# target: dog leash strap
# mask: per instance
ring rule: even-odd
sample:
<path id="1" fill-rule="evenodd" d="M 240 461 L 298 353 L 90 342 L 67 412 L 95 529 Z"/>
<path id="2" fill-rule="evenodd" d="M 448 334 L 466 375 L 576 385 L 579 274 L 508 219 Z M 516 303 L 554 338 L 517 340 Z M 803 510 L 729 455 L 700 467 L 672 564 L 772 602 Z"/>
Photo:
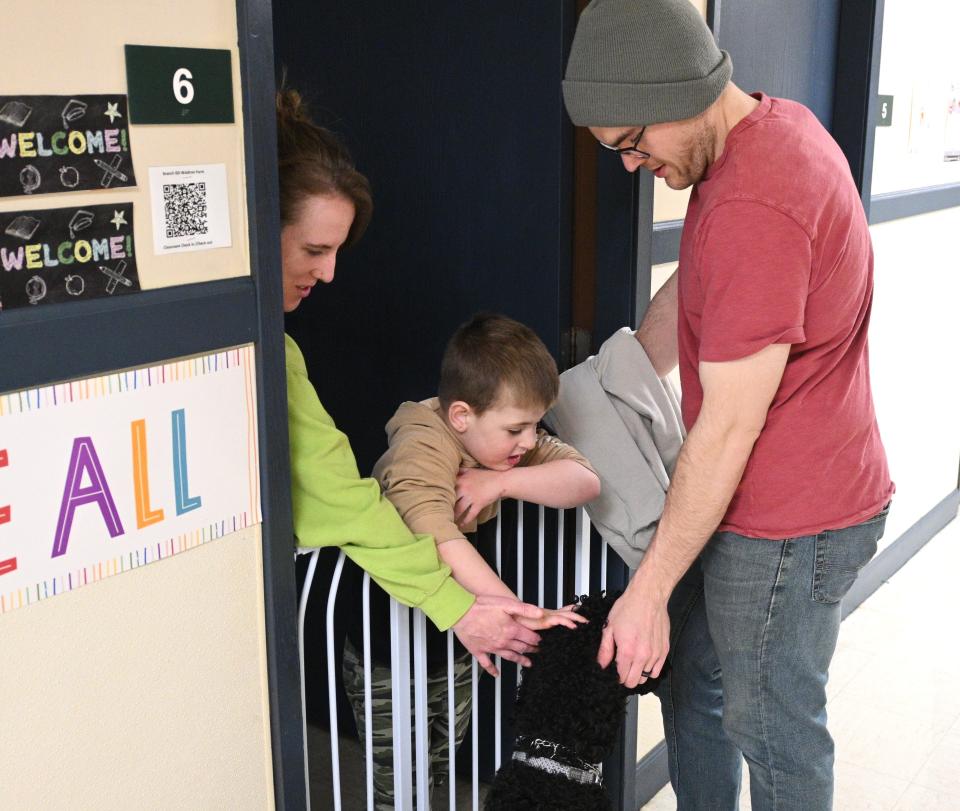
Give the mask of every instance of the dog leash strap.
<path id="1" fill-rule="evenodd" d="M 598 767 L 588 764 L 588 769 L 579 768 L 561 763 L 548 757 L 542 757 L 532 756 L 523 751 L 513 751 L 512 759 L 531 767 L 552 774 L 561 775 L 573 782 L 586 785 L 602 785 L 602 776 Z"/>

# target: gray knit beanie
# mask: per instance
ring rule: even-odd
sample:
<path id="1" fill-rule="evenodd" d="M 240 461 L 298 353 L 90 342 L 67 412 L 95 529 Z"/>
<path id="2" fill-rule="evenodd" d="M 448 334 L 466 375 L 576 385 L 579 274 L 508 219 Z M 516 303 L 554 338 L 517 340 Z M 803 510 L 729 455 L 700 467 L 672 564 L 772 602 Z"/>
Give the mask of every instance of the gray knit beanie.
<path id="1" fill-rule="evenodd" d="M 638 126 L 692 118 L 706 110 L 719 96 L 732 75 L 732 62 L 728 52 L 719 50 L 702 16 L 689 0 L 592 0 L 580 16 L 567 65 L 563 91 L 567 111 L 574 124 L 580 126 Z"/>

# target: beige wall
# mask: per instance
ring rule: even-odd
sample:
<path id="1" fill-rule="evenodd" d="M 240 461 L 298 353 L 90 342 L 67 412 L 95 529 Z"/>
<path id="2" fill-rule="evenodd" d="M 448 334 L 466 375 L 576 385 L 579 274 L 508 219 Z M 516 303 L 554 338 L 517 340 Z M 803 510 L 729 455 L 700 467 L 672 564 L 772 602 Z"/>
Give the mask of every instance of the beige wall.
<path id="1" fill-rule="evenodd" d="M 259 530 L 250 529 L 172 557 L 0 616 L 4 666 L 0 672 L 0 808 L 28 811 L 130 811 L 136 809 L 266 809 L 274 807 L 268 729 Z"/>
<path id="2" fill-rule="evenodd" d="M 243 153 L 242 120 L 235 1 L 209 0 L 199 3 L 186 0 L 137 0 L 136 4 L 117 0 L 38 1 L 19 5 L 4 29 L 2 94 L 57 95 L 126 92 L 124 44 L 230 49 L 231 53 L 236 124 L 175 126 L 155 125 L 130 125 L 129 135 L 138 187 L 0 199 L 0 211 L 133 201 L 138 274 L 143 289 L 249 275 Z M 150 166 L 188 165 L 224 162 L 227 167 L 232 247 L 154 257 L 148 175 Z"/>
<path id="3" fill-rule="evenodd" d="M 255 527 L 169 558 L 0 616 L 4 668 L 0 674 L 0 808 L 77 811 L 88 809 L 268 809 L 273 807 L 260 533 Z M 145 288 L 249 274 L 236 16 L 234 0 L 138 0 L 134 4 L 117 0 L 42 0 L 17 6 L 4 31 L 2 94 L 88 94 L 125 91 L 124 43 L 230 49 L 233 58 L 236 125 L 130 126 L 130 136 L 139 188 L 0 200 L 0 211 L 134 200 L 138 273 Z M 233 247 L 157 258 L 153 256 L 148 179 L 150 165 L 226 163 Z"/>
<path id="4" fill-rule="evenodd" d="M 685 216 L 688 203 L 692 188 L 677 190 L 671 189 L 662 178 L 654 178 L 654 204 L 653 221 L 656 223 L 673 220 L 682 220 Z"/>

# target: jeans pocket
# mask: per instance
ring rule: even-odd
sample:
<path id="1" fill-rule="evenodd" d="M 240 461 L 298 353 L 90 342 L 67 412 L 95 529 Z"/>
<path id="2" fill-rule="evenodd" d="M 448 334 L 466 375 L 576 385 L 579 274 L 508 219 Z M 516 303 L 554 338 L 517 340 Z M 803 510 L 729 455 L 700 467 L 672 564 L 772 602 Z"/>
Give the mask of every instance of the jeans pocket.
<path id="1" fill-rule="evenodd" d="M 851 527 L 826 531 L 817 535 L 812 590 L 813 599 L 819 603 L 834 604 L 842 600 L 855 581 L 859 572 L 876 554 L 878 542 L 884 531 L 887 512 L 887 507 L 882 512 L 865 522 Z"/>

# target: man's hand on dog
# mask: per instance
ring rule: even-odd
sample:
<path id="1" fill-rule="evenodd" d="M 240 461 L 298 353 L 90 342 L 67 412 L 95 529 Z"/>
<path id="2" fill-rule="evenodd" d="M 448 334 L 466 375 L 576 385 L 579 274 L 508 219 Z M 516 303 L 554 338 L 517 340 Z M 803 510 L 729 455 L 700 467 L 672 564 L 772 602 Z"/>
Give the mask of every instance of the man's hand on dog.
<path id="1" fill-rule="evenodd" d="M 525 654 L 535 650 L 540 638 L 535 632 L 521 624 L 518 620 L 542 621 L 546 613 L 544 609 L 506 597 L 480 595 L 468 611 L 453 627 L 460 641 L 486 671 L 496 678 L 499 674 L 490 656 L 496 655 L 529 668 L 532 664 Z"/>
<path id="2" fill-rule="evenodd" d="M 660 676 L 669 648 L 669 619 L 667 611 L 667 598 L 658 596 L 654 590 L 645 588 L 636 575 L 624 593 L 613 605 L 603 632 L 597 660 L 601 667 L 607 667 L 616 654 L 617 668 L 620 682 L 631 690 L 649 678 Z"/>

